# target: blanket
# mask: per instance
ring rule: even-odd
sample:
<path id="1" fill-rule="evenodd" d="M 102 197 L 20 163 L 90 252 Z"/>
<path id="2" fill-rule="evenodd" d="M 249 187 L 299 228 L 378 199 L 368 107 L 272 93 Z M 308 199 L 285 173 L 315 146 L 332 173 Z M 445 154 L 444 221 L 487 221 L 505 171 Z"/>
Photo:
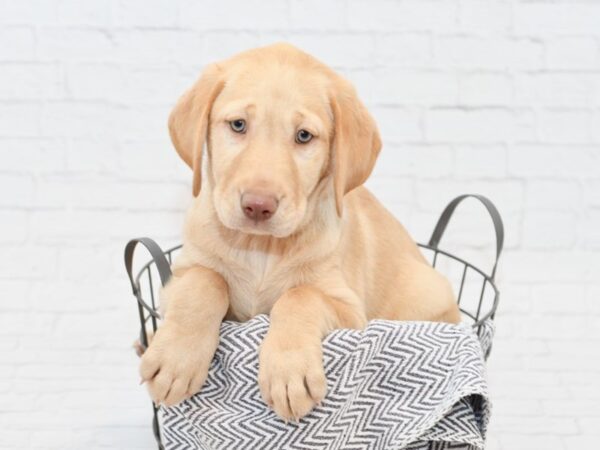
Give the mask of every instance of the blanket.
<path id="1" fill-rule="evenodd" d="M 329 334 L 323 341 L 324 362 L 328 385 L 328 393 L 322 404 L 297 423 L 286 423 L 262 402 L 257 383 L 259 345 L 267 331 L 269 324 L 268 316 L 258 316 L 245 323 L 223 322 L 221 329 L 221 340 L 211 366 L 208 378 L 200 393 L 174 407 L 160 409 L 165 449 L 302 449 L 311 450 L 408 449 L 412 450 L 483 449 L 490 408 L 483 356 L 488 350 L 493 332 L 492 321 L 484 323 L 478 336 L 470 326 L 427 322 L 402 322 L 374 320 L 363 330 L 339 329 Z"/>

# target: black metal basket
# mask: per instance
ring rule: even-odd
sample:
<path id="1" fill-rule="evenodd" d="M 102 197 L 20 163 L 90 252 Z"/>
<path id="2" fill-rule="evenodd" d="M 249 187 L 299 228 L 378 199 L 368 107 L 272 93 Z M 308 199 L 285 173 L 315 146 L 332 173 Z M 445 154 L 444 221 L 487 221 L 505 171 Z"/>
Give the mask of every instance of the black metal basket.
<path id="1" fill-rule="evenodd" d="M 457 301 L 465 321 L 469 321 L 479 335 L 485 325 L 493 320 L 499 303 L 499 292 L 494 282 L 498 261 L 502 251 L 504 239 L 504 231 L 502 219 L 494 204 L 484 196 L 473 194 L 466 194 L 453 199 L 443 211 L 427 244 L 418 244 L 425 254 L 430 257 L 431 264 L 446 275 L 457 289 Z M 138 238 L 130 240 L 125 248 L 125 266 L 137 303 L 140 325 L 139 341 L 144 349 L 148 346 L 148 335 L 156 331 L 161 318 L 157 308 L 158 291 L 169 279 L 171 275 L 170 267 L 174 254 L 182 247 L 179 245 L 164 251 L 151 238 Z M 492 268 L 489 274 L 463 259 L 439 248 L 439 243 L 458 204 L 467 198 L 476 198 L 486 207 L 494 225 L 496 245 L 496 254 Z M 135 276 L 133 272 L 133 257 L 135 248 L 138 243 L 144 245 L 153 258 L 142 266 Z M 152 427 L 159 449 L 163 449 L 160 423 L 158 413 L 159 408 L 152 404 L 153 412 Z M 491 344 L 485 355 L 486 360 L 491 350 Z M 439 267 L 442 259 L 445 259 L 443 268 Z M 160 284 L 155 283 L 156 279 L 160 279 Z"/>

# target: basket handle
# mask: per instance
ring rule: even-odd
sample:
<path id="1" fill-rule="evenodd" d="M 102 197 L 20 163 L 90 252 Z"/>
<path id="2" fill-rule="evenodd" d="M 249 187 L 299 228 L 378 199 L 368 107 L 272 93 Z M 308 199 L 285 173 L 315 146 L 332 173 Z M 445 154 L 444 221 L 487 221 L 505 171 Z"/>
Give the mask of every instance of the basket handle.
<path id="1" fill-rule="evenodd" d="M 145 246 L 150 253 L 154 261 L 160 277 L 163 286 L 167 283 L 170 278 L 172 273 L 168 262 L 162 250 L 154 240 L 146 237 L 132 239 L 128 242 L 125 248 L 124 257 L 126 270 L 135 296 L 138 294 L 137 287 L 133 277 L 132 268 L 134 251 L 137 244 L 140 243 Z"/>
<path id="2" fill-rule="evenodd" d="M 504 240 L 504 228 L 502 219 L 495 205 L 485 196 L 477 194 L 464 194 L 453 199 L 446 207 L 439 218 L 434 230 L 429 241 L 429 246 L 436 249 L 457 206 L 466 198 L 474 198 L 480 201 L 486 208 L 492 220 L 495 229 L 496 245 L 496 255 L 490 278 L 494 279 L 498 262 L 503 248 Z"/>

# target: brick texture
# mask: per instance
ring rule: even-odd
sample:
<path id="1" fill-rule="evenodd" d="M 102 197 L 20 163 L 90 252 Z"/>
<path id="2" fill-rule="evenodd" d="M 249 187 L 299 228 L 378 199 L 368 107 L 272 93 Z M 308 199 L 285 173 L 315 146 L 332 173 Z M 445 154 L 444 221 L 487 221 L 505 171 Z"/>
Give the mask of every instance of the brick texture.
<path id="1" fill-rule="evenodd" d="M 488 366 L 494 404 L 488 447 L 493 450 L 596 448 L 600 423 L 600 19 L 599 1 L 543 0 L 336 0 L 329 2 L 290 0 L 146 1 L 0 0 L 0 449 L 151 448 L 150 403 L 144 388 L 138 386 L 137 359 L 129 346 L 136 333 L 137 315 L 122 266 L 122 248 L 129 237 L 149 234 L 165 246 L 178 242 L 184 210 L 190 199 L 190 175 L 169 144 L 165 120 L 178 95 L 191 84 L 205 64 L 248 47 L 286 40 L 305 48 L 349 77 L 379 122 L 385 147 L 369 185 L 418 240 L 426 240 L 441 209 L 455 195 L 469 191 L 489 195 L 498 205 L 506 222 L 506 249 L 498 276 L 502 297 L 497 319 L 497 340 Z M 486 265 L 492 253 L 491 223 L 476 204 L 462 206 L 443 240 L 448 249 Z"/>

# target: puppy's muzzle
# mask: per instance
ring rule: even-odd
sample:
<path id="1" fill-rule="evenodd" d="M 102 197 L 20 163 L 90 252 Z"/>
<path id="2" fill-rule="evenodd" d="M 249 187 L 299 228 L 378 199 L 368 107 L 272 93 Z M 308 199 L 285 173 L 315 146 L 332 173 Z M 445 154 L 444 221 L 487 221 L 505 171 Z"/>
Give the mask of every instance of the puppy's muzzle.
<path id="1" fill-rule="evenodd" d="M 278 207 L 278 200 L 275 196 L 255 191 L 248 191 L 243 193 L 240 200 L 240 205 L 246 217 L 256 222 L 268 220 L 270 218 L 274 215 Z"/>

